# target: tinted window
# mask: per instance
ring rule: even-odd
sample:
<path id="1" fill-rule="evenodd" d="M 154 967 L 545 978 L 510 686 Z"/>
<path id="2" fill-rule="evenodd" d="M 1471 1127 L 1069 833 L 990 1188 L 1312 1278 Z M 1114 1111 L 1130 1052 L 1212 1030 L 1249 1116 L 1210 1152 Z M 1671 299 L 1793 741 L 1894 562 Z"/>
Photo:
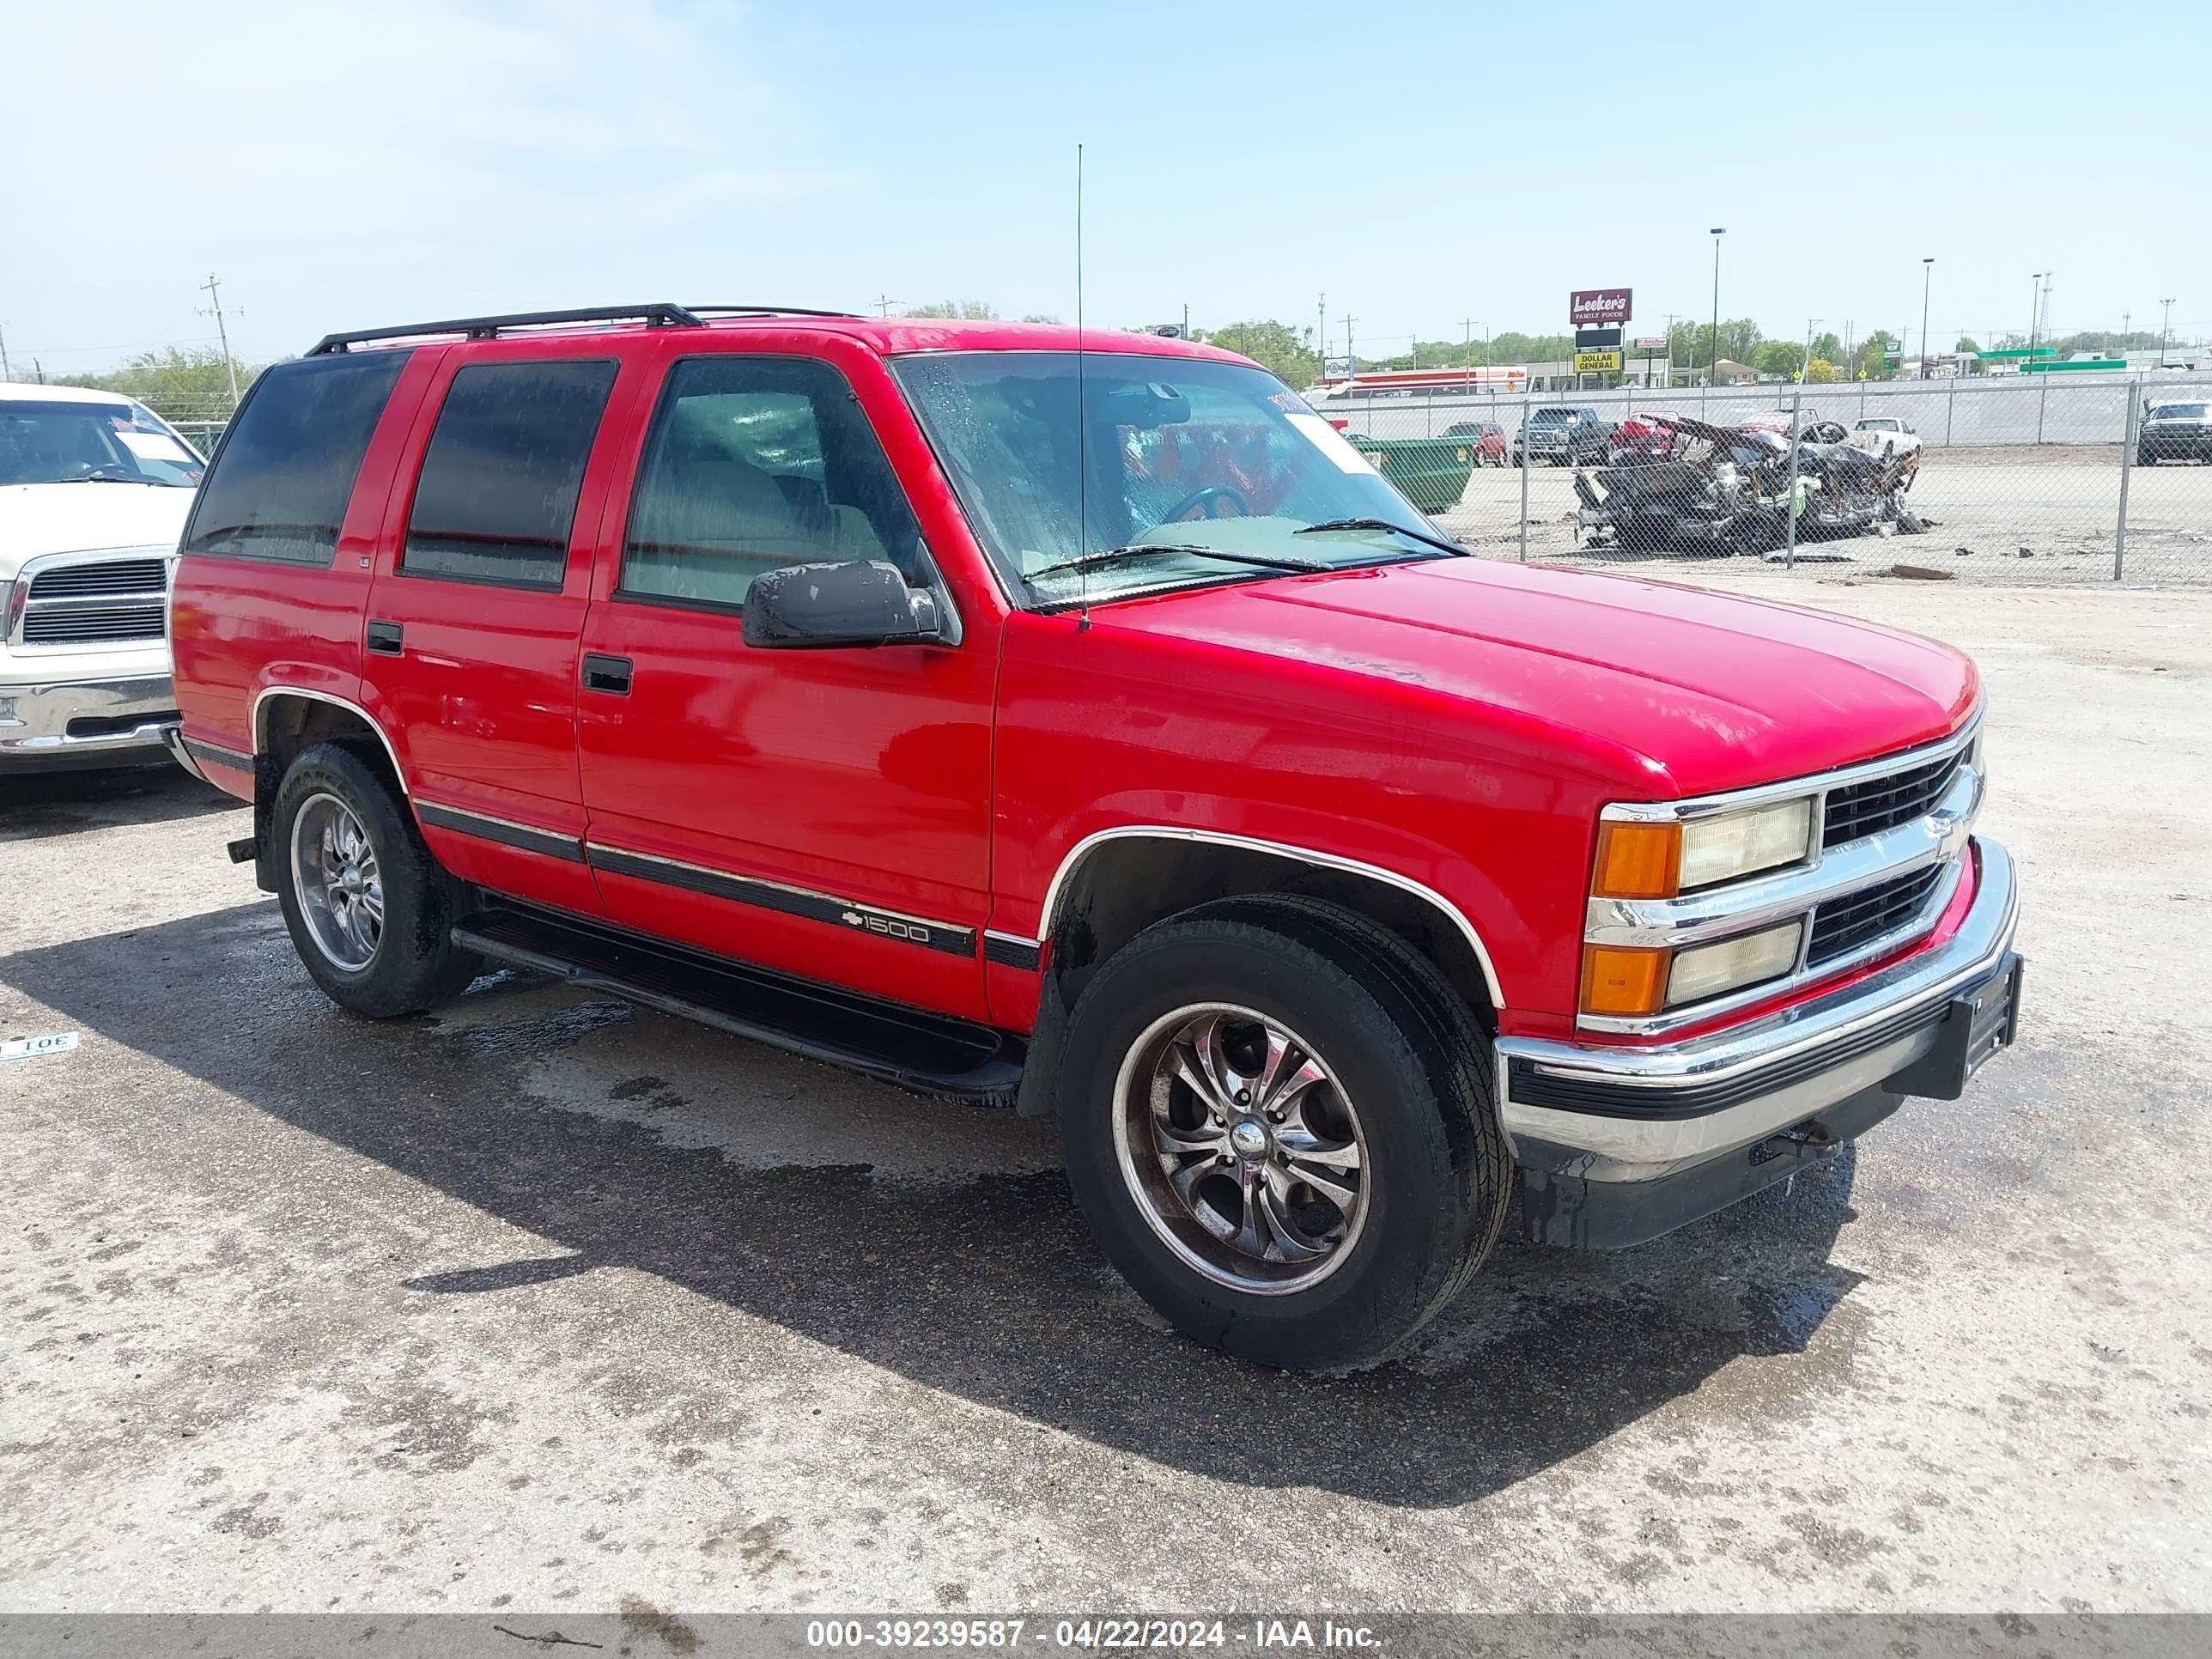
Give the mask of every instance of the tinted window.
<path id="1" fill-rule="evenodd" d="M 486 363 L 462 368 L 453 380 L 424 458 L 410 518 L 401 568 L 413 573 L 493 581 L 559 585 L 584 469 L 617 372 L 614 362 Z"/>
<path id="2" fill-rule="evenodd" d="M 754 575 L 797 562 L 890 560 L 916 584 L 927 580 L 917 526 L 872 428 L 842 375 L 826 364 L 803 359 L 719 356 L 682 361 L 672 372 L 649 435 L 628 525 L 621 587 L 625 593 L 740 605 Z"/>
<path id="3" fill-rule="evenodd" d="M 410 353 L 394 350 L 311 358 L 274 366 L 261 376 L 229 424 L 186 529 L 185 552 L 232 555 L 312 564 L 328 564 L 367 446 Z"/>

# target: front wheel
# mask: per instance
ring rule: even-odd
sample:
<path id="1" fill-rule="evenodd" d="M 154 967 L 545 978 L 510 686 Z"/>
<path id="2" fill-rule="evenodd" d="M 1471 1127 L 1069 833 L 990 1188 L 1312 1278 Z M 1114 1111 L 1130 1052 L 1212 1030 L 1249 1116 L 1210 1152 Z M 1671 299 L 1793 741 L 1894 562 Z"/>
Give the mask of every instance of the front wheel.
<path id="1" fill-rule="evenodd" d="M 297 953 L 310 975 L 331 1000 L 351 1012 L 375 1018 L 422 1012 L 457 994 L 483 968 L 481 959 L 453 945 L 450 936 L 463 889 L 434 859 L 392 788 L 361 757 L 337 743 L 308 748 L 288 769 L 274 804 L 271 829 L 281 858 L 280 905 Z"/>
<path id="2" fill-rule="evenodd" d="M 1139 1293 L 1187 1336 L 1265 1365 L 1302 1369 L 1354 1364 L 1383 1355 L 1433 1316 L 1480 1263 L 1503 1227 L 1512 1171 L 1492 1103 L 1487 1044 L 1436 972 L 1390 934 L 1351 913 L 1304 900 L 1234 901 L 1154 925 L 1099 969 L 1071 1017 L 1061 1094 L 1063 1148 L 1078 1200 L 1109 1256 Z"/>

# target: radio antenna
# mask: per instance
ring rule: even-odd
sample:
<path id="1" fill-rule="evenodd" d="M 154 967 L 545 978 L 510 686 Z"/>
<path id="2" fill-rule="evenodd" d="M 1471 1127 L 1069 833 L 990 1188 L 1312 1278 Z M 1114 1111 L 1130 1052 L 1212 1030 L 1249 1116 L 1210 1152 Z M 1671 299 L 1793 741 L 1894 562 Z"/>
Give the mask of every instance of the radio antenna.
<path id="1" fill-rule="evenodd" d="M 1083 194 L 1084 146 L 1079 142 L 1076 147 L 1075 216 L 1076 374 L 1074 429 L 1079 457 L 1079 518 L 1076 556 L 1079 560 L 1087 553 L 1087 468 L 1089 443 L 1086 428 L 1087 410 L 1085 394 L 1083 244 Z M 1091 628 L 1087 599 L 1087 570 L 1079 562 L 1079 633 Z"/>

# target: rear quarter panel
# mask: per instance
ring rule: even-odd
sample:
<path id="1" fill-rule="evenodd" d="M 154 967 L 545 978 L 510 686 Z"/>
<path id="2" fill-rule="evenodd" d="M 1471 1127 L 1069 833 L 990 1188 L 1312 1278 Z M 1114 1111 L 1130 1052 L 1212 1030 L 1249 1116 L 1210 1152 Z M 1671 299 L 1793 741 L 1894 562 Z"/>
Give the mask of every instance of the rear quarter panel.
<path id="1" fill-rule="evenodd" d="M 273 687 L 294 686 L 358 702 L 362 621 L 385 507 L 412 424 L 443 351 L 418 349 L 396 383 L 356 477 L 331 562 L 321 568 L 265 559 L 186 554 L 179 561 L 172 596 L 170 626 L 176 695 L 186 738 L 248 755 L 258 748 L 253 709 L 261 693 Z M 209 775 L 222 787 L 251 799 L 251 774 L 217 766 Z"/>

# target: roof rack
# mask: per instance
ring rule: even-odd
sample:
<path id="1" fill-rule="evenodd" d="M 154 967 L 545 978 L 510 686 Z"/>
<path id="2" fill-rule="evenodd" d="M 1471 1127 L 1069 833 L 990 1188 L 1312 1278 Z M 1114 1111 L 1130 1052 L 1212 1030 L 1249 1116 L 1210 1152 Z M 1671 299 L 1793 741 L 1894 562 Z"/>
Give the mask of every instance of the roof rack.
<path id="1" fill-rule="evenodd" d="M 471 339 L 491 339 L 506 329 L 575 323 L 642 321 L 655 326 L 701 326 L 704 319 L 691 310 L 670 303 L 660 303 L 559 310 L 450 319 L 331 334 L 322 337 L 306 356 L 343 353 L 353 344 L 434 334 L 461 334 Z"/>
<path id="2" fill-rule="evenodd" d="M 842 319 L 854 319 L 858 314 L 848 311 L 785 306 L 720 305 L 693 305 L 684 308 L 697 315 L 761 314 Z"/>
<path id="3" fill-rule="evenodd" d="M 708 315 L 750 314 L 849 318 L 852 313 L 783 306 L 682 306 L 663 303 L 560 310 L 449 319 L 325 335 L 306 356 L 342 354 L 356 344 L 428 335 L 460 334 L 470 339 L 489 339 L 508 329 L 567 324 L 641 321 L 651 326 L 702 326 Z"/>

